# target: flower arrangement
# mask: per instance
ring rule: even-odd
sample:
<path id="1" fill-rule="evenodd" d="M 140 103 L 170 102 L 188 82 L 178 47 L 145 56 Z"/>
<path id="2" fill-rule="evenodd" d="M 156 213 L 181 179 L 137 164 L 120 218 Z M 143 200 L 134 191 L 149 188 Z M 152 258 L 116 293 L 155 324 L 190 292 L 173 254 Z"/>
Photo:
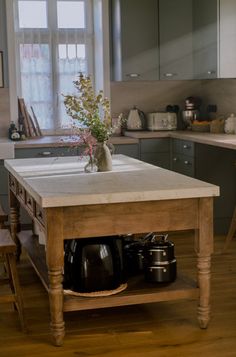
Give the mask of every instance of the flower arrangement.
<path id="1" fill-rule="evenodd" d="M 79 122 L 82 126 L 82 128 L 78 128 L 78 132 L 83 132 L 86 128 L 90 131 L 91 135 L 95 138 L 97 142 L 104 142 L 108 140 L 113 131 L 110 110 L 110 104 L 108 98 L 104 97 L 103 91 L 101 89 L 97 95 L 96 95 L 93 89 L 92 82 L 89 76 L 85 76 L 82 74 L 80 74 L 78 79 L 73 83 L 78 91 L 78 95 L 64 95 L 64 102 L 66 109 L 67 114 L 75 121 L 73 122 Z"/>

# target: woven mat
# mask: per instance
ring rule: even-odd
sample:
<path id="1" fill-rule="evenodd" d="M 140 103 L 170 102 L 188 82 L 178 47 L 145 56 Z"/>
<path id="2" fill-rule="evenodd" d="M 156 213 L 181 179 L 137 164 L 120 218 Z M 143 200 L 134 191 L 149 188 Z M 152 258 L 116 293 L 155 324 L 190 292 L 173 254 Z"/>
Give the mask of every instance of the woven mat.
<path id="1" fill-rule="evenodd" d="M 113 295 L 121 292 L 127 288 L 127 283 L 123 283 L 125 284 L 122 284 L 117 288 L 113 290 L 95 291 L 96 292 L 84 293 L 77 292 L 70 290 L 64 290 L 64 294 L 66 295 L 70 295 L 84 297 L 103 297 Z"/>

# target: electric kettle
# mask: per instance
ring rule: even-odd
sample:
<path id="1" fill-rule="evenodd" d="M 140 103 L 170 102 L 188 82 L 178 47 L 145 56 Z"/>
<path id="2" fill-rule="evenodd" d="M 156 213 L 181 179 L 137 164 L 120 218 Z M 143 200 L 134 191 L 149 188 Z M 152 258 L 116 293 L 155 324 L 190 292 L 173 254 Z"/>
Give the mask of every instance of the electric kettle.
<path id="1" fill-rule="evenodd" d="M 146 121 L 145 114 L 135 106 L 129 112 L 129 113 L 126 125 L 126 129 L 132 131 L 145 130 L 146 128 Z"/>

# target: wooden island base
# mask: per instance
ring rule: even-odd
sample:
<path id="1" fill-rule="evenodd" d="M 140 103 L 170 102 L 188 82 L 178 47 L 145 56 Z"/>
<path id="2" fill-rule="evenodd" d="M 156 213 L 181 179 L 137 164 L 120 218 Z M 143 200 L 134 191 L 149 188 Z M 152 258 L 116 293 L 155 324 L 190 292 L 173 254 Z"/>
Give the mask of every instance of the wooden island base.
<path id="1" fill-rule="evenodd" d="M 20 250 L 21 245 L 24 246 L 30 260 L 48 292 L 49 297 L 53 343 L 57 346 L 61 346 L 65 335 L 64 312 L 118 306 L 184 299 L 198 299 L 197 315 L 200 327 L 205 329 L 209 323 L 210 309 L 210 277 L 211 255 L 213 251 L 213 197 L 218 195 L 219 191 L 217 186 L 212 185 L 119 155 L 115 156 L 116 165 L 112 173 L 83 174 L 83 169 L 77 174 L 78 158 L 57 158 L 39 159 L 38 176 L 32 172 L 35 162 L 30 159 L 22 159 L 23 171 L 21 171 L 21 160 L 8 160 L 4 163 L 9 171 L 11 233 Z M 62 286 L 64 262 L 64 240 L 69 239 L 153 232 L 185 231 L 183 230 L 195 230 L 194 248 L 197 256 L 197 284 L 179 275 L 174 283 L 161 286 L 148 284 L 137 278 L 130 279 L 126 290 L 116 295 L 95 298 L 79 297 L 65 295 Z M 41 250 L 32 232 L 20 232 L 19 205 L 24 207 L 32 218 L 36 220 L 44 232 L 46 239 L 46 248 Z M 64 174 L 63 170 L 73 170 L 72 175 Z"/>

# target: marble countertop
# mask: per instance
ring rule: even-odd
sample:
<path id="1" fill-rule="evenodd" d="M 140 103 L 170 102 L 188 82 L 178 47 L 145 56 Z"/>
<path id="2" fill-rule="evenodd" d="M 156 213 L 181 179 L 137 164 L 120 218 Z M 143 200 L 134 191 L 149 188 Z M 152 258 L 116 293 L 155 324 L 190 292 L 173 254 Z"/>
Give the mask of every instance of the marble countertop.
<path id="1" fill-rule="evenodd" d="M 186 130 L 184 131 L 158 131 L 154 132 L 150 131 L 130 132 L 132 131 L 126 132 L 125 131 L 125 135 L 134 138 L 138 139 L 147 138 L 161 138 L 168 137 L 180 139 L 193 141 L 193 142 L 227 148 L 231 149 L 236 150 L 236 135 L 232 134 L 224 134 L 226 133 L 219 134 L 204 132 L 195 132 Z"/>
<path id="2" fill-rule="evenodd" d="M 32 138 L 22 141 L 15 142 L 15 148 L 27 148 L 48 147 L 62 147 L 69 146 L 74 144 L 70 136 L 60 135 L 56 136 L 46 136 L 34 138 Z M 138 143 L 138 139 L 136 138 L 121 136 L 115 136 L 110 138 L 110 142 L 113 144 L 133 144 Z"/>
<path id="3" fill-rule="evenodd" d="M 219 187 L 202 181 L 198 180 L 167 170 L 157 167 L 123 155 L 114 155 L 113 160 L 113 169 L 111 172 L 91 173 L 84 173 L 84 166 L 86 162 L 76 157 L 70 157 L 27 159 L 5 160 L 5 166 L 18 180 L 34 198 L 41 207 L 57 207 L 79 205 L 104 204 L 109 203 L 129 202 L 146 201 L 203 197 L 219 196 Z"/>

